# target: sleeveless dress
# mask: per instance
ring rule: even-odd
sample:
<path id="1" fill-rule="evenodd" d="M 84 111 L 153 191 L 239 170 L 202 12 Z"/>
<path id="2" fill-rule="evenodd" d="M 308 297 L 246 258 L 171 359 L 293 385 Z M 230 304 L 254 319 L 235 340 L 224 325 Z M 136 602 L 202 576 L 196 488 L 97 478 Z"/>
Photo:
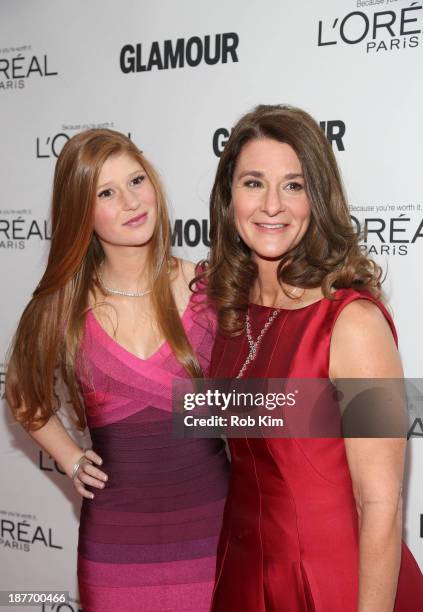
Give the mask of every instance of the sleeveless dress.
<path id="1" fill-rule="evenodd" d="M 91 311 L 87 314 L 77 370 L 82 390 L 93 448 L 103 459 L 102 467 L 109 477 L 104 490 L 91 488 L 95 496 L 93 500 L 83 499 L 80 521 L 78 551 L 78 577 L 80 597 L 84 612 L 134 611 L 199 612 L 209 611 L 214 580 L 217 545 L 227 487 L 229 466 L 222 439 L 176 439 L 171 436 L 172 379 L 188 376 L 165 342 L 148 360 L 139 358 L 112 340 Z M 208 368 L 215 327 L 211 313 L 195 303 L 197 298 L 193 295 L 181 321 L 205 373 Z"/>
<path id="2" fill-rule="evenodd" d="M 343 438 L 271 439 L 245 437 L 228 439 L 232 459 L 229 491 L 224 513 L 223 526 L 218 549 L 216 582 L 212 612 L 357 612 L 358 578 L 358 522 Z M 355 300 L 364 298 L 377 304 L 390 324 L 396 341 L 396 335 L 392 320 L 384 306 L 369 294 L 343 288 L 336 293 L 336 302 L 326 298 L 297 310 L 282 310 L 263 338 L 255 360 L 247 368 L 243 378 L 328 378 L 330 338 L 336 319 L 345 306 Z M 394 612 L 416 612 L 423 609 L 423 575 L 407 547 L 403 542 L 401 568 Z M 210 378 L 231 378 L 237 375 L 248 354 L 247 338 L 243 335 L 230 339 L 218 334 L 211 359 Z M 258 335 L 273 309 L 251 303 L 250 317 L 254 339 Z"/>

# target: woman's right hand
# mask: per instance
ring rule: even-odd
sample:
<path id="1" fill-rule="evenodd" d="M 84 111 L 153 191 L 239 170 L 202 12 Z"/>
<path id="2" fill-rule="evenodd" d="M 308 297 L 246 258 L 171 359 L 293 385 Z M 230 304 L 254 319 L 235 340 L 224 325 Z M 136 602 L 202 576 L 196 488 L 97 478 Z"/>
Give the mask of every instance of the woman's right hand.
<path id="1" fill-rule="evenodd" d="M 80 461 L 80 465 L 76 473 L 73 478 L 73 482 L 76 489 L 81 496 L 90 499 L 94 499 L 94 494 L 90 491 L 86 489 L 85 484 L 96 488 L 103 489 L 108 478 L 108 475 L 94 465 L 102 465 L 102 458 L 90 449 L 88 449 L 77 458 L 77 461 L 84 453 L 84 458 Z"/>

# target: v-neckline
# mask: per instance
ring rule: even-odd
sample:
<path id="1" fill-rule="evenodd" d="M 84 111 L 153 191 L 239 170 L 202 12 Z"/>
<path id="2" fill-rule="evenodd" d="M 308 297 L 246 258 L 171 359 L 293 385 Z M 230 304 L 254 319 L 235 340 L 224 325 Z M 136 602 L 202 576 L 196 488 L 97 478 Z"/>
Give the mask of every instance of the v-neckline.
<path id="1" fill-rule="evenodd" d="M 126 348 L 114 339 L 103 327 L 94 314 L 93 310 L 91 308 L 87 314 L 87 322 L 91 322 L 103 338 L 108 347 L 119 356 L 122 355 L 132 361 L 143 364 L 147 364 L 154 361 L 159 355 L 170 351 L 170 346 L 167 340 L 165 340 L 146 358 L 140 357 Z M 185 324 L 192 309 L 191 304 L 194 294 L 193 292 L 190 297 L 187 305 L 181 317 L 181 320 L 184 325 L 185 330 L 187 331 Z"/>

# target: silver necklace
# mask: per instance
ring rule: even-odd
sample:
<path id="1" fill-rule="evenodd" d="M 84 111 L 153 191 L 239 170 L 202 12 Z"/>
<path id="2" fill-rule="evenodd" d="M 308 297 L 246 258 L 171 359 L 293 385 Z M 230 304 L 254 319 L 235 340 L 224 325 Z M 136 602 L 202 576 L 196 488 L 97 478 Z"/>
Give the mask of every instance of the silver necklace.
<path id="1" fill-rule="evenodd" d="M 269 316 L 265 324 L 261 330 L 256 340 L 253 339 L 249 314 L 249 310 L 247 310 L 246 319 L 246 326 L 245 326 L 248 343 L 250 348 L 247 357 L 237 375 L 236 378 L 241 378 L 245 372 L 249 364 L 253 362 L 256 357 L 259 346 L 264 336 L 268 329 L 279 314 L 281 310 L 274 310 Z"/>
<path id="2" fill-rule="evenodd" d="M 250 348 L 247 357 L 237 375 L 236 378 L 241 378 L 245 372 L 249 364 L 253 362 L 256 357 L 259 345 L 268 329 L 281 311 L 279 309 L 275 309 L 269 316 L 266 322 L 255 341 L 252 336 L 251 325 L 249 315 L 249 309 L 247 309 L 245 330 L 248 342 Z M 295 287 L 290 295 L 294 296 L 299 287 Z"/>
<path id="3" fill-rule="evenodd" d="M 143 297 L 148 294 L 152 292 L 152 289 L 146 290 L 147 291 L 136 292 L 120 290 L 111 288 L 104 284 L 103 280 L 99 272 L 98 275 L 98 279 L 103 289 L 104 289 L 110 294 L 123 296 L 130 297 Z"/>

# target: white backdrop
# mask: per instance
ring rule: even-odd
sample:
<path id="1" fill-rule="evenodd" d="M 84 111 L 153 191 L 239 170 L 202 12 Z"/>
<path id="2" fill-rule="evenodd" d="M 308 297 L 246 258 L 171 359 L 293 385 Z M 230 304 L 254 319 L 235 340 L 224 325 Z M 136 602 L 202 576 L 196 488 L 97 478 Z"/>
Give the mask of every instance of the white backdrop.
<path id="1" fill-rule="evenodd" d="M 83 0 L 0 0 L 0 250 L 2 277 L 0 361 L 4 355 L 19 316 L 42 272 L 49 243 L 48 209 L 55 159 L 66 139 L 85 127 L 106 126 L 128 133 L 162 174 L 169 198 L 178 253 L 196 261 L 207 254 L 208 197 L 217 162 L 227 134 L 239 116 L 259 103 L 291 103 L 311 112 L 330 136 L 342 171 L 353 215 L 362 229 L 368 229 L 364 244 L 389 273 L 386 288 L 399 334 L 401 352 L 407 377 L 422 377 L 421 363 L 423 290 L 419 284 L 423 239 L 423 207 L 421 185 L 423 128 L 421 118 L 423 91 L 421 75 L 423 3 L 398 0 L 297 0 L 163 0 L 159 2 Z M 0 589 L 66 589 L 75 601 L 61 610 L 78 609 L 76 578 L 76 551 L 79 502 L 69 482 L 50 458 L 36 448 L 24 433 L 12 424 L 5 406 L 0 427 L 1 476 Z M 423 568 L 423 494 L 420 477 L 423 466 L 423 442 L 411 439 L 406 498 L 405 538 Z M 0 364 L 1 393 L 4 397 L 4 364 Z M 214 64 L 206 56 L 214 56 L 216 40 L 220 51 Z M 170 65 L 169 50 L 175 53 L 175 68 Z"/>

